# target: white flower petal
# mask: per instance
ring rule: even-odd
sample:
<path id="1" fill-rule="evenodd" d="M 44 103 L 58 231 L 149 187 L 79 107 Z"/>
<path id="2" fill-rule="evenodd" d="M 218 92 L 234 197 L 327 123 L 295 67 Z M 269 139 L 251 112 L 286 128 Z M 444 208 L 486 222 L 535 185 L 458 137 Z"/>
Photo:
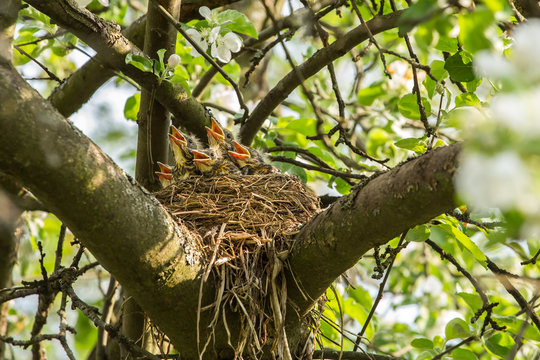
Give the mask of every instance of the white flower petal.
<path id="1" fill-rule="evenodd" d="M 232 52 L 237 52 L 241 49 L 242 43 L 241 39 L 235 34 L 233 32 L 229 32 L 223 37 L 224 45 Z"/>
<path id="2" fill-rule="evenodd" d="M 199 12 L 205 19 L 210 20 L 211 15 L 211 11 L 207 6 L 203 6 L 199 8 Z"/>
<path id="3" fill-rule="evenodd" d="M 194 41 L 196 42 L 200 42 L 202 38 L 202 35 L 196 30 L 192 28 L 186 30 L 186 34 Z"/>
<path id="4" fill-rule="evenodd" d="M 106 7 L 110 6 L 109 5 L 109 0 L 98 0 L 100 4 Z"/>
<path id="5" fill-rule="evenodd" d="M 218 40 L 219 35 L 220 31 L 220 27 L 219 26 L 217 27 L 212 28 L 208 36 L 208 41 L 209 43 L 213 43 Z"/>

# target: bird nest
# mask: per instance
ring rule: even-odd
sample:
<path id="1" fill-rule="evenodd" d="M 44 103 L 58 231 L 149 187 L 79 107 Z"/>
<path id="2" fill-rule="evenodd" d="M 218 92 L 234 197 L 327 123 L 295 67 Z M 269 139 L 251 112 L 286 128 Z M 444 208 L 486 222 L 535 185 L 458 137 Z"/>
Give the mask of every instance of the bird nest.
<path id="1" fill-rule="evenodd" d="M 302 183 L 292 176 L 279 174 L 245 176 L 237 175 L 220 176 L 208 178 L 202 177 L 192 177 L 169 186 L 156 193 L 156 197 L 176 219 L 181 219 L 190 230 L 195 231 L 202 237 L 201 250 L 207 255 L 213 255 L 216 237 L 228 243 L 227 247 L 238 244 L 250 246 L 254 249 L 270 242 L 288 242 L 299 226 L 305 222 L 320 209 L 317 197 L 306 190 Z M 223 252 L 224 257 L 217 260 L 218 264 L 234 259 L 238 255 L 236 251 L 230 251 L 227 257 Z M 278 248 L 282 250 L 286 248 L 286 244 L 279 244 Z"/>
<path id="2" fill-rule="evenodd" d="M 173 216 L 182 221 L 190 230 L 198 235 L 198 246 L 206 263 L 202 284 L 212 272 L 217 282 L 216 298 L 212 305 L 216 315 L 224 304 L 228 304 L 232 310 L 240 312 L 242 320 L 242 331 L 234 350 L 236 354 L 242 354 L 247 343 L 252 347 L 249 352 L 254 355 L 261 352 L 263 346 L 268 345 L 279 354 L 288 349 L 280 334 L 282 326 L 281 313 L 285 306 L 284 279 L 279 270 L 286 266 L 286 257 L 292 244 L 292 236 L 298 232 L 300 226 L 320 210 L 318 198 L 304 187 L 298 178 L 283 174 L 268 174 L 264 175 L 232 175 L 209 177 L 194 176 L 171 185 L 154 194 Z M 217 325 L 215 316 L 211 326 Z M 208 344 L 210 340 L 200 342 Z"/>

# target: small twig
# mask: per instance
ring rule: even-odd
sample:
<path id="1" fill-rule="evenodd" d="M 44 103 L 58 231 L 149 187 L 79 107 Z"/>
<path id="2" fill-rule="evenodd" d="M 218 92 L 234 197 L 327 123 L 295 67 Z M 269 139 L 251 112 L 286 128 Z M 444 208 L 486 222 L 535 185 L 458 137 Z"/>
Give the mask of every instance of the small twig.
<path id="1" fill-rule="evenodd" d="M 536 264 L 537 259 L 540 255 L 540 248 L 536 253 L 531 259 L 524 261 L 519 264 L 523 265 L 532 264 Z"/>
<path id="2" fill-rule="evenodd" d="M 385 286 L 387 282 L 393 266 L 396 257 L 399 252 L 407 234 L 406 230 L 401 236 L 396 249 L 397 250 L 392 256 L 391 260 L 389 264 L 384 278 L 379 286 L 379 289 L 376 298 L 366 319 L 363 325 L 361 330 L 358 334 L 353 349 L 354 353 L 358 349 L 362 338 L 374 314 L 377 307 L 382 299 Z"/>
<path id="3" fill-rule="evenodd" d="M 512 284 L 507 277 L 512 274 L 505 270 L 500 268 L 493 262 L 487 257 L 487 265 L 490 270 L 494 273 L 499 281 L 505 288 L 509 294 L 513 297 L 523 310 L 525 310 L 528 315 L 531 319 L 539 331 L 540 329 L 540 318 L 536 312 L 532 309 L 531 309 L 530 305 L 516 288 Z"/>
<path id="4" fill-rule="evenodd" d="M 461 341 L 457 344 L 446 349 L 442 352 L 433 357 L 432 360 L 436 360 L 440 359 L 445 355 L 462 346 L 477 339 L 477 337 L 473 335 Z"/>
<path id="5" fill-rule="evenodd" d="M 50 78 L 56 81 L 61 84 L 63 81 L 59 78 L 53 73 L 44 65 L 21 48 L 20 45 L 13 45 L 13 46 L 18 52 L 32 60 L 34 62 L 45 71 Z"/>
<path id="6" fill-rule="evenodd" d="M 365 28 L 367 32 L 370 39 L 370 42 L 374 44 L 378 50 L 379 51 L 379 55 L 384 68 L 384 72 L 386 76 L 391 79 L 392 77 L 387 67 L 385 58 L 381 49 L 381 48 L 375 39 L 370 29 L 363 18 L 356 3 L 356 1 L 352 0 L 350 1 L 354 11 L 359 19 L 361 23 Z"/>
<path id="7" fill-rule="evenodd" d="M 65 224 L 62 224 L 60 230 L 59 237 L 57 245 L 55 263 L 54 267 L 54 271 L 58 271 L 61 265 L 62 256 L 63 254 L 63 245 L 66 233 L 67 228 Z"/>
<path id="8" fill-rule="evenodd" d="M 368 177 L 365 175 L 348 173 L 316 166 L 309 164 L 304 163 L 294 159 L 288 158 L 284 156 L 270 156 L 270 160 L 272 161 L 289 163 L 309 170 L 312 170 L 330 174 L 343 179 L 359 179 L 363 180 Z"/>

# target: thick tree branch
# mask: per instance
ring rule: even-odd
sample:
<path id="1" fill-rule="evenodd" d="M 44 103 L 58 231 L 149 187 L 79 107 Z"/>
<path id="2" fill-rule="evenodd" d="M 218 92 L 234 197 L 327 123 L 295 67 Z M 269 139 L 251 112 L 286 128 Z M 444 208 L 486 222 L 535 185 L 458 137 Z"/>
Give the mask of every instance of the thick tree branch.
<path id="1" fill-rule="evenodd" d="M 314 302 L 339 275 L 354 265 L 367 250 L 383 244 L 410 228 L 423 223 L 454 208 L 454 195 L 453 176 L 456 169 L 461 145 L 455 144 L 450 146 L 434 150 L 418 158 L 403 164 L 373 179 L 366 184 L 355 187 L 348 196 L 339 199 L 327 210 L 317 215 L 303 227 L 298 235 L 290 257 L 290 265 L 294 278 L 289 281 L 289 298 L 295 302 L 301 314 L 310 309 Z M 300 284 L 302 291 L 311 298 L 304 298 L 294 283 Z"/>
<path id="2" fill-rule="evenodd" d="M 364 25 L 360 25 L 330 45 L 319 50 L 315 54 L 284 77 L 262 100 L 253 111 L 248 119 L 243 125 L 240 130 L 240 139 L 245 144 L 250 144 L 253 140 L 256 134 L 266 119 L 277 106 L 286 99 L 293 90 L 300 85 L 300 79 L 307 79 L 314 75 L 333 61 L 343 56 L 355 46 L 368 39 L 370 35 Z M 372 34 L 377 34 L 381 32 L 397 26 L 400 17 L 403 12 L 402 10 L 382 16 L 378 16 L 367 22 Z"/>

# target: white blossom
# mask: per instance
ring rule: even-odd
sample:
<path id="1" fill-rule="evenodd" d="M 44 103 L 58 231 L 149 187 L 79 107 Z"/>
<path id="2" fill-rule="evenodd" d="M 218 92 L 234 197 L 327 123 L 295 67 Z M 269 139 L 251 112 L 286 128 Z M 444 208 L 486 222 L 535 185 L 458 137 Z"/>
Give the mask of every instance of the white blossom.
<path id="1" fill-rule="evenodd" d="M 193 42 L 194 42 L 204 51 L 206 51 L 208 47 L 208 43 L 206 38 L 203 37 L 201 33 L 194 29 L 189 29 L 185 32 L 190 38 Z M 192 47 L 190 54 L 194 57 L 200 56 L 199 52 L 194 48 L 196 47 Z"/>
<path id="2" fill-rule="evenodd" d="M 179 65 L 181 63 L 181 59 L 179 55 L 175 54 L 172 54 L 168 59 L 168 67 L 172 69 Z"/>
<path id="3" fill-rule="evenodd" d="M 199 8 L 199 12 L 208 22 L 211 28 L 219 24 L 217 17 L 217 13 L 206 6 L 203 6 Z"/>
<path id="4" fill-rule="evenodd" d="M 220 34 L 212 44 L 211 48 L 211 52 L 212 56 L 218 59 L 224 63 L 228 63 L 231 59 L 232 55 L 230 54 L 237 52 L 241 49 L 242 42 L 240 38 L 232 32 L 230 32 L 222 36 Z"/>
<path id="5" fill-rule="evenodd" d="M 540 136 L 540 87 L 527 92 L 511 93 L 500 94 L 493 99 L 491 106 L 492 116 L 495 121 L 524 138 L 536 137 Z"/>
<path id="6" fill-rule="evenodd" d="M 536 19 L 530 19 L 526 22 L 521 24 L 514 32 L 515 43 L 513 49 L 512 61 L 518 70 L 524 74 L 530 82 L 535 82 L 540 80 L 540 68 L 538 65 L 538 60 L 540 57 L 540 48 L 538 45 L 538 40 L 540 37 L 540 20 Z"/>
<path id="7" fill-rule="evenodd" d="M 505 151 L 492 156 L 476 152 L 465 152 L 456 175 L 456 186 L 465 200 L 480 208 L 499 208 L 503 210 L 518 209 L 526 212 L 530 210 L 534 202 L 532 177 L 526 165 L 516 152 Z"/>

